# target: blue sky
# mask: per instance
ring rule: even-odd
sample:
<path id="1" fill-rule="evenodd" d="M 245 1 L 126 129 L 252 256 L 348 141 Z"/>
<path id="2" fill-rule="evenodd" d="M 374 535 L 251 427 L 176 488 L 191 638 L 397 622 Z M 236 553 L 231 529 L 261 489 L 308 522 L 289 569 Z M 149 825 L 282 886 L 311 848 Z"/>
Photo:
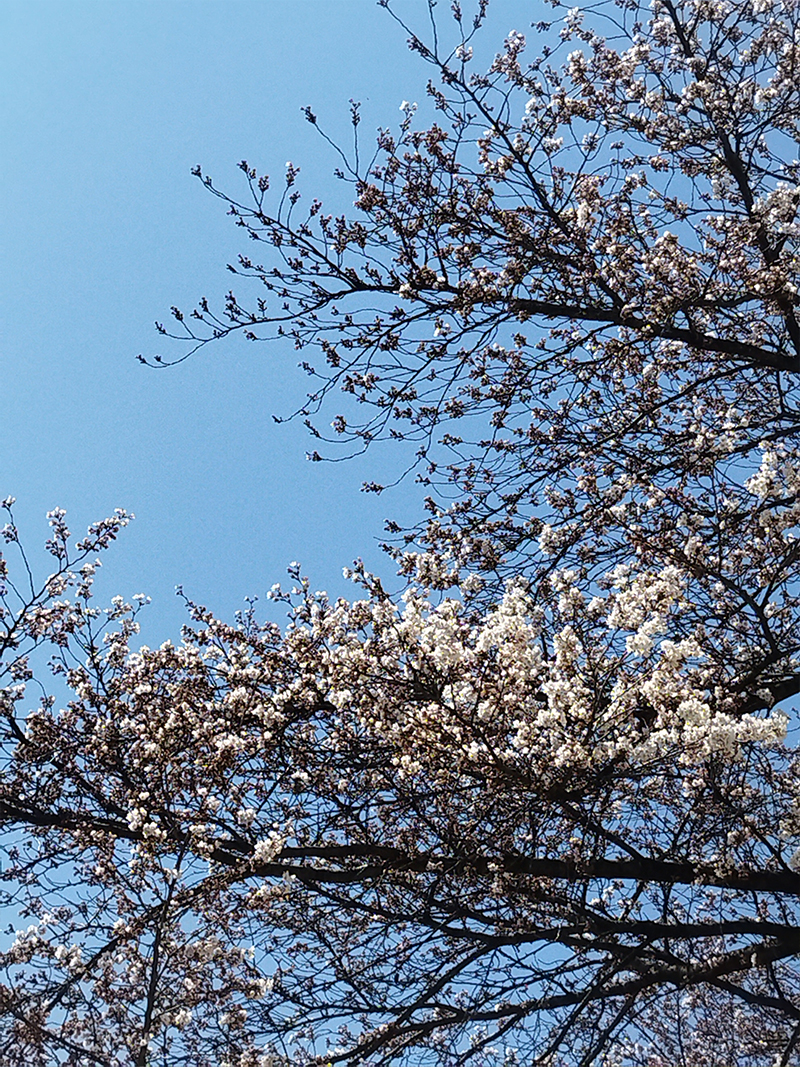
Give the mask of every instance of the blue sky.
<path id="1" fill-rule="evenodd" d="M 276 426 L 271 416 L 289 413 L 302 402 L 306 384 L 293 349 L 227 341 L 173 370 L 152 372 L 135 361 L 136 353 L 165 351 L 152 326 L 174 304 L 190 309 L 199 296 L 222 297 L 231 280 L 224 268 L 244 245 L 223 208 L 189 173 L 197 163 L 229 192 L 240 188 L 239 159 L 277 176 L 289 158 L 301 168 L 301 187 L 308 198 L 332 189 L 335 158 L 299 113 L 309 103 L 334 138 L 348 138 L 348 99 L 362 100 L 364 139 L 378 126 L 396 123 L 402 99 L 423 100 L 428 71 L 405 47 L 404 34 L 372 0 L 28 0 L 0 3 L 2 66 L 2 303 L 0 495 L 14 494 L 23 537 L 31 549 L 44 540 L 46 509 L 67 507 L 75 533 L 120 505 L 136 513 L 137 519 L 105 560 L 103 594 L 145 592 L 154 599 L 142 635 L 152 641 L 176 636 L 184 615 L 173 588 L 182 582 L 188 594 L 229 618 L 247 595 L 261 596 L 296 558 L 317 588 L 348 592 L 340 570 L 358 554 L 384 575 L 393 570 L 378 548 L 384 518 L 412 519 L 420 513 L 421 492 L 410 481 L 377 499 L 359 492 L 362 479 L 380 479 L 401 457 L 378 448 L 359 462 L 311 465 L 304 457 L 310 442 L 301 424 Z M 481 40 L 488 53 L 497 49 L 509 28 L 525 29 L 536 16 L 536 4 L 499 0 Z M 421 30 L 427 22 L 422 0 L 400 0 L 397 8 Z M 449 3 L 439 3 L 443 23 L 449 18 Z"/>

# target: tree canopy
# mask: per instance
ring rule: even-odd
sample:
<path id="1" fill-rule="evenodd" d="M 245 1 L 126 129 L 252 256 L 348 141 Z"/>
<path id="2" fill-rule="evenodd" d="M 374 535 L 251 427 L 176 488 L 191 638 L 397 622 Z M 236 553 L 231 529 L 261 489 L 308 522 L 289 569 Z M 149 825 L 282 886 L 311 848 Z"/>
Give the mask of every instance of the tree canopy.
<path id="1" fill-rule="evenodd" d="M 410 531 L 391 525 L 389 549 L 408 585 L 400 598 L 356 564 L 354 599 L 331 601 L 295 569 L 291 589 L 272 588 L 290 614 L 284 630 L 248 612 L 228 624 L 192 601 L 181 643 L 136 648 L 138 601 L 96 609 L 91 596 L 96 556 L 129 519 L 121 512 L 72 548 L 62 511 L 50 513 L 55 573 L 38 585 L 9 513 L 2 573 L 3 766 L 0 811 L 6 842 L 3 894 L 32 921 L 2 953 L 0 1050 L 8 1064 L 281 1066 L 376 1065 L 786 1065 L 800 1062 L 800 781 L 792 700 L 800 690 L 800 459 L 798 269 L 800 7 L 770 0 L 609 0 L 577 10 L 553 4 L 552 20 L 508 37 L 486 73 L 474 73 L 485 4 L 408 41 L 432 71 L 425 105 L 404 104 L 399 130 L 382 129 L 366 162 L 353 104 L 354 149 L 340 152 L 340 177 L 353 189 L 354 211 L 337 217 L 315 198 L 306 210 L 292 163 L 278 193 L 245 161 L 246 197 L 227 195 L 197 168 L 256 249 L 232 266 L 238 285 L 218 312 L 209 300 L 160 329 L 187 346 L 157 363 L 177 362 L 235 332 L 295 345 L 314 384 L 302 414 L 318 441 L 312 459 L 394 438 L 429 493 L 426 517 Z M 53 680 L 39 670 L 42 648 L 52 653 Z"/>

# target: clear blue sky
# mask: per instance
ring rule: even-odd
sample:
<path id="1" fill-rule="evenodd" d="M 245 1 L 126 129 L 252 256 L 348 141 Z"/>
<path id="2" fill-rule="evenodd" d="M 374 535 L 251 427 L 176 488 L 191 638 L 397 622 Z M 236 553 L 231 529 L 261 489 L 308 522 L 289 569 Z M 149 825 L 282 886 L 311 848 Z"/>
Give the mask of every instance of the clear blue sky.
<path id="1" fill-rule="evenodd" d="M 172 591 L 181 582 L 192 596 L 229 618 L 247 595 L 261 596 L 296 558 L 317 587 L 347 593 L 340 569 L 358 555 L 386 575 L 393 569 L 377 548 L 384 518 L 409 519 L 419 514 L 420 491 L 410 483 L 377 499 L 358 491 L 363 478 L 383 479 L 385 464 L 400 458 L 378 450 L 353 464 L 310 464 L 304 458 L 309 441 L 301 425 L 276 426 L 271 415 L 289 413 L 303 400 L 305 380 L 292 349 L 227 342 L 170 371 L 150 371 L 134 357 L 164 349 L 151 326 L 174 304 L 190 309 L 199 296 L 222 297 L 231 281 L 224 267 L 244 244 L 217 201 L 188 172 L 198 162 L 226 190 L 238 189 L 240 158 L 277 175 L 289 159 L 302 168 L 301 187 L 308 198 L 330 190 L 335 159 L 299 113 L 309 103 L 333 136 L 347 138 L 348 99 L 362 100 L 364 139 L 379 125 L 394 124 L 401 99 L 423 100 L 428 71 L 405 47 L 404 34 L 372 0 L 6 0 L 0 4 L 2 64 L 2 347 L 0 354 L 0 496 L 15 494 L 22 533 L 31 548 L 45 539 L 44 511 L 56 505 L 69 509 L 75 532 L 121 505 L 138 517 L 106 559 L 102 592 L 153 596 L 143 636 L 152 641 L 176 636 L 184 614 Z M 482 46 L 493 53 L 510 27 L 526 30 L 539 5 L 514 0 L 496 0 Z M 422 30 L 427 22 L 423 0 L 399 0 L 398 8 Z M 441 0 L 441 21 L 449 20 L 449 4 Z"/>

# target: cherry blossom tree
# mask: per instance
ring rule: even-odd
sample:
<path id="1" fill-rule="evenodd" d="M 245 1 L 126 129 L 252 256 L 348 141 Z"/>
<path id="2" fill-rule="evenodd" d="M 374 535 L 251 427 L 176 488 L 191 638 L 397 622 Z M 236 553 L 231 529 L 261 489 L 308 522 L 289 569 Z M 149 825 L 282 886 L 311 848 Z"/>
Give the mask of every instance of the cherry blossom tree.
<path id="1" fill-rule="evenodd" d="M 408 584 L 400 597 L 356 564 L 353 599 L 332 601 L 294 568 L 291 588 L 271 591 L 290 616 L 283 630 L 248 611 L 228 625 L 192 601 L 181 643 L 138 648 L 137 598 L 98 610 L 91 597 L 95 558 L 129 519 L 121 512 L 72 548 L 62 511 L 50 513 L 55 573 L 38 585 L 9 513 L 2 594 L 4 896 L 25 918 L 2 949 L 0 1056 L 7 1064 L 256 1067 L 344 1065 L 786 1065 L 800 1062 L 800 777 L 792 700 L 800 690 L 797 242 L 800 10 L 791 2 L 623 2 L 555 13 L 536 29 L 534 54 L 514 31 L 486 74 L 472 74 L 484 8 L 468 23 L 456 4 L 452 51 L 442 25 L 426 43 L 409 29 L 411 46 L 433 70 L 427 96 L 437 121 L 419 126 L 414 105 L 404 104 L 398 132 L 381 131 L 373 158 L 341 153 L 341 175 L 356 194 L 354 217 L 328 215 L 316 199 L 304 213 L 294 165 L 272 209 L 267 179 L 243 162 L 251 200 L 232 200 L 201 174 L 263 254 L 233 268 L 257 289 L 252 307 L 232 293 L 219 315 L 205 299 L 191 315 L 173 314 L 190 353 L 235 332 L 292 339 L 316 381 L 303 414 L 314 434 L 338 387 L 346 394 L 331 435 L 360 449 L 384 437 L 411 440 L 418 477 L 431 488 L 427 519 L 415 530 L 393 528 L 390 548 Z"/>
<path id="2" fill-rule="evenodd" d="M 332 604 L 296 573 L 294 591 L 273 594 L 294 604 L 287 632 L 246 615 L 229 627 L 195 604 L 181 645 L 131 651 L 138 608 L 118 598 L 106 613 L 91 606 L 92 553 L 126 518 L 100 525 L 70 558 L 62 513 L 54 514 L 56 573 L 29 595 L 5 579 L 5 770 L 0 801 L 8 838 L 3 882 L 29 919 L 3 954 L 4 1061 L 13 1064 L 297 1063 L 464 1062 L 593 1062 L 610 1045 L 620 1062 L 762 1063 L 766 1054 L 791 1063 L 798 1028 L 797 983 L 797 767 L 784 741 L 786 715 L 745 709 L 771 703 L 755 681 L 738 695 L 730 667 L 705 653 L 710 641 L 660 637 L 686 601 L 687 579 L 674 568 L 655 575 L 617 573 L 588 605 L 569 572 L 557 572 L 558 603 L 543 611 L 521 583 L 512 583 L 495 609 L 471 611 L 453 597 L 434 604 L 412 589 L 398 606 L 372 576 L 359 572 L 364 598 Z M 34 710 L 22 711 L 36 646 L 45 642 L 72 698 L 60 709 L 48 693 Z M 643 1050 L 630 1041 L 637 1025 L 648 1038 Z M 721 1029 L 721 999 L 734 1020 Z M 666 1033 L 645 1024 L 652 1012 Z"/>

